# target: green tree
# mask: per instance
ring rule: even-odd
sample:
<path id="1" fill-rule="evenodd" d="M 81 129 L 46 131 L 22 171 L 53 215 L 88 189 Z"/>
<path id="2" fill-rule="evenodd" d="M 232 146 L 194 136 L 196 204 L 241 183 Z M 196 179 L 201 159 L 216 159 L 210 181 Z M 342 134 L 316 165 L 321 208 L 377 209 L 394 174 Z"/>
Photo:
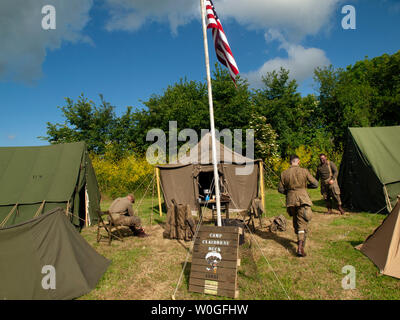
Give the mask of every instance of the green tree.
<path id="1" fill-rule="evenodd" d="M 277 133 L 281 156 L 285 157 L 288 153 L 292 152 L 301 145 L 312 143 L 313 128 L 319 125 L 318 110 L 318 104 L 314 96 L 311 95 L 304 98 L 297 91 L 298 86 L 296 80 L 289 80 L 289 71 L 281 68 L 279 72 L 274 71 L 268 73 L 262 79 L 264 84 L 264 88 L 255 91 L 253 98 L 256 112 L 260 115 L 265 117 Z"/>
<path id="2" fill-rule="evenodd" d="M 272 160 L 278 158 L 279 156 L 278 150 L 279 148 L 277 141 L 278 136 L 276 132 L 268 122 L 267 124 L 267 119 L 263 116 L 257 113 L 253 113 L 249 124 L 250 128 L 254 130 L 254 134 L 255 144 L 254 148 L 255 154 L 255 158 L 262 159 L 264 162 L 272 164 Z"/>
<path id="3" fill-rule="evenodd" d="M 82 141 L 86 141 L 88 146 L 88 150 L 98 154 L 104 153 L 106 144 L 112 142 L 112 134 L 115 124 L 115 118 L 114 107 L 104 100 L 102 95 L 100 95 L 101 105 L 97 107 L 94 102 L 85 98 L 82 93 L 76 102 L 69 98 L 66 98 L 66 105 L 60 108 L 65 119 L 64 124 L 53 124 L 47 121 L 47 136 L 41 138 L 52 143 L 61 143 Z"/>
<path id="4" fill-rule="evenodd" d="M 385 55 L 371 59 L 366 58 L 351 65 L 345 69 L 335 69 L 331 66 L 322 68 L 316 68 L 314 78 L 318 86 L 321 115 L 323 125 L 334 138 L 334 144 L 339 150 L 344 141 L 348 127 L 381 126 L 398 125 L 400 117 L 400 51 L 392 55 L 383 54 Z"/>

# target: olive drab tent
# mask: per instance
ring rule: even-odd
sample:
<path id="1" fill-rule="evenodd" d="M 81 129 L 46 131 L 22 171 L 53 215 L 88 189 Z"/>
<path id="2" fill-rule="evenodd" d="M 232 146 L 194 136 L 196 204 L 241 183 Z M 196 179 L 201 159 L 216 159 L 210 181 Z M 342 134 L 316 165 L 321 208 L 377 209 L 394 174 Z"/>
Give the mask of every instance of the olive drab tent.
<path id="1" fill-rule="evenodd" d="M 0 229 L 0 300 L 11 299 L 25 300 L 26 299 L 55 300 L 76 298 L 91 291 L 109 266 L 110 262 L 99 254 L 91 247 L 70 222 L 62 208 L 56 208 L 35 218 L 13 226 Z"/>
<path id="2" fill-rule="evenodd" d="M 48 146 L 28 147 L 0 147 L 0 228 L 20 223 L 30 219 L 56 207 L 61 207 L 69 210 L 71 222 L 78 227 L 92 224 L 97 222 L 96 212 L 100 207 L 100 195 L 94 170 L 84 142 L 57 144 Z"/>
<path id="3" fill-rule="evenodd" d="M 396 202 L 397 196 L 400 192 L 400 126 L 385 127 L 349 128 L 347 140 L 340 168 L 338 180 L 341 191 L 342 202 L 347 209 L 373 212 L 383 211 L 390 212 Z"/>
<path id="4" fill-rule="evenodd" d="M 382 274 L 388 275 L 393 277 L 400 278 L 400 250 L 399 252 L 400 244 L 400 198 L 399 196 L 397 203 L 391 212 L 382 223 L 366 240 L 362 245 L 355 247 L 358 249 L 373 261 L 374 263 L 379 269 Z"/>
<path id="5" fill-rule="evenodd" d="M 171 208 L 173 199 L 180 204 L 189 205 L 194 216 L 199 211 L 198 200 L 202 195 L 204 200 L 204 191 L 212 189 L 214 177 L 212 161 L 211 142 L 211 133 L 204 135 L 198 144 L 191 148 L 190 152 L 179 157 L 176 164 L 170 164 L 157 166 L 160 171 L 161 188 L 167 207 Z M 229 211 L 235 212 L 242 211 L 247 211 L 250 207 L 253 200 L 259 196 L 259 185 L 260 171 L 262 171 L 262 162 L 259 160 L 254 160 L 235 152 L 216 140 L 218 169 L 220 179 L 221 193 L 227 194 L 230 198 Z"/>

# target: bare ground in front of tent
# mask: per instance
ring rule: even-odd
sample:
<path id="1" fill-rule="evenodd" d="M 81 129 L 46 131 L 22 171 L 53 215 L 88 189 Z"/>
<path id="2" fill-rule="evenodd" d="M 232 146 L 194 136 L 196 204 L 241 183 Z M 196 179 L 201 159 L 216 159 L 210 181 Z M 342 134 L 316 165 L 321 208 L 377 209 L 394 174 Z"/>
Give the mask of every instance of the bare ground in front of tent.
<path id="1" fill-rule="evenodd" d="M 318 190 L 310 191 L 314 204 L 311 228 L 306 247 L 307 257 L 298 259 L 295 255 L 296 240 L 289 216 L 285 212 L 283 196 L 271 189 L 266 191 L 266 220 L 283 213 L 288 220 L 288 229 L 284 232 L 271 233 L 261 229 L 254 235 L 246 234 L 246 243 L 240 247 L 241 265 L 238 272 L 238 281 L 241 299 L 339 299 L 400 299 L 400 280 L 386 276 L 381 276 L 374 264 L 353 247 L 363 242 L 384 219 L 385 215 L 362 213 L 351 213 L 344 216 L 334 215 L 323 215 L 326 210 Z M 110 247 L 104 238 L 100 243 L 96 242 L 96 226 L 83 230 L 82 234 L 93 247 L 112 262 L 94 290 L 80 299 L 170 299 L 175 290 L 191 244 L 190 242 L 162 239 L 165 216 L 159 217 L 156 199 L 146 198 L 141 201 L 138 211 L 144 222 L 146 231 L 152 236 L 144 239 L 130 236 L 128 231 L 123 242 L 113 240 Z M 189 292 L 188 287 L 190 268 L 190 256 L 180 285 L 175 295 L 176 299 L 228 299 L 226 298 Z M 345 291 L 342 287 L 342 281 L 346 274 L 342 273 L 342 268 L 349 265 L 355 268 L 356 276 L 355 289 Z M 107 209 L 111 201 L 103 201 L 102 208 Z"/>

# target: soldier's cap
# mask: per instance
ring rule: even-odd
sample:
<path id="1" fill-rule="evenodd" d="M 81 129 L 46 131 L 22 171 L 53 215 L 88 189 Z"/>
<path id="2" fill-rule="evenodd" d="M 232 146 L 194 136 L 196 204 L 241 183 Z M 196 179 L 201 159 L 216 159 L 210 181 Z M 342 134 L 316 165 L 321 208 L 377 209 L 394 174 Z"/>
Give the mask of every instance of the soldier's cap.
<path id="1" fill-rule="evenodd" d="M 290 162 L 291 162 L 296 159 L 300 159 L 298 158 L 300 157 L 295 154 L 292 154 L 290 157 Z"/>

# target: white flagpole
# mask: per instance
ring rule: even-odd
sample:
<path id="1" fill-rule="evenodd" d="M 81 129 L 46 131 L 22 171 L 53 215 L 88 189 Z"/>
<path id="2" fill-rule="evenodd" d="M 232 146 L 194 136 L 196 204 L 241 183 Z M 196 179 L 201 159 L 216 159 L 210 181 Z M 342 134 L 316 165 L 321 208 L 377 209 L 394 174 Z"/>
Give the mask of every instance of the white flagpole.
<path id="1" fill-rule="evenodd" d="M 211 134 L 212 140 L 212 155 L 214 174 L 215 190 L 216 196 L 217 218 L 217 224 L 220 228 L 221 224 L 222 226 L 221 217 L 220 190 L 219 185 L 219 178 L 217 164 L 216 141 L 215 131 L 214 116 L 213 104 L 211 79 L 210 72 L 209 55 L 208 46 L 207 36 L 206 19 L 206 13 L 205 2 L 204 0 L 200 0 L 202 19 L 203 32 L 204 44 L 205 58 L 207 78 L 208 88 L 209 107 L 210 117 Z"/>

